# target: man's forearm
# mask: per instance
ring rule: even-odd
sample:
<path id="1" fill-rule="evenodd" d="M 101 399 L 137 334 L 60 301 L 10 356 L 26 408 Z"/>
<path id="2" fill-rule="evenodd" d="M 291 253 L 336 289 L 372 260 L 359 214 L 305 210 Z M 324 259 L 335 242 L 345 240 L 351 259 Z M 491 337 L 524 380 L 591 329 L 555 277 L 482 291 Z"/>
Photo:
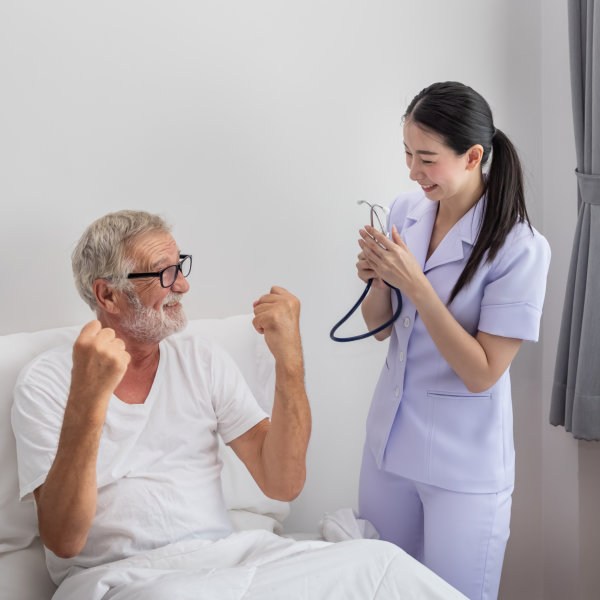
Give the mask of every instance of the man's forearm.
<path id="1" fill-rule="evenodd" d="M 275 395 L 270 427 L 265 438 L 262 455 L 266 484 L 273 496 L 283 500 L 292 500 L 302 491 L 306 476 L 306 454 L 311 431 L 311 414 L 304 384 L 304 366 L 301 356 L 285 361 L 276 361 L 276 374 Z"/>
<path id="2" fill-rule="evenodd" d="M 306 454 L 311 428 L 311 415 L 304 385 L 304 366 L 299 325 L 300 303 L 296 297 L 283 288 L 274 285 L 268 293 L 254 303 L 254 327 L 260 333 L 264 334 L 266 342 L 275 359 L 276 382 L 273 409 L 270 423 L 265 419 L 262 425 L 257 426 L 247 440 L 238 440 L 237 452 L 243 455 L 246 463 L 260 487 L 270 497 L 282 500 L 290 500 L 296 497 L 303 488 L 306 476 Z"/>
<path id="3" fill-rule="evenodd" d="M 67 406 L 55 458 L 44 483 L 35 493 L 37 506 L 40 535 L 44 544 L 58 556 L 69 557 L 77 555 L 85 544 L 96 511 L 97 491 L 96 465 L 103 420 L 92 420 L 77 414 Z"/>

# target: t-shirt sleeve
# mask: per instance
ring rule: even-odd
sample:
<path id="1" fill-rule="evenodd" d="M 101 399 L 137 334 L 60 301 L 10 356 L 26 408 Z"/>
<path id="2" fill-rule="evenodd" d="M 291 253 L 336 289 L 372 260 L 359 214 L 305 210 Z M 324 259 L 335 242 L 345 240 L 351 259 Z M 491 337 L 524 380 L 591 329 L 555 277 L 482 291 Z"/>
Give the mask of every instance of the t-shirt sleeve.
<path id="1" fill-rule="evenodd" d="M 220 347 L 214 346 L 211 365 L 212 385 L 212 400 L 217 420 L 217 430 L 225 443 L 229 443 L 269 416 L 258 404 L 235 361 Z"/>
<path id="2" fill-rule="evenodd" d="M 59 374 L 42 361 L 21 374 L 16 383 L 11 414 L 11 421 L 16 441 L 20 498 L 23 499 L 27 497 L 44 482 L 56 455 L 66 402 L 67 391 Z"/>
<path id="3" fill-rule="evenodd" d="M 538 341 L 540 322 L 546 287 L 546 281 L 550 260 L 550 248 L 545 238 L 536 232 L 532 233 L 528 228 L 523 228 L 517 236 L 509 236 L 497 258 L 497 262 L 490 270 L 483 296 L 478 329 L 484 332 L 500 336 L 532 341 Z"/>

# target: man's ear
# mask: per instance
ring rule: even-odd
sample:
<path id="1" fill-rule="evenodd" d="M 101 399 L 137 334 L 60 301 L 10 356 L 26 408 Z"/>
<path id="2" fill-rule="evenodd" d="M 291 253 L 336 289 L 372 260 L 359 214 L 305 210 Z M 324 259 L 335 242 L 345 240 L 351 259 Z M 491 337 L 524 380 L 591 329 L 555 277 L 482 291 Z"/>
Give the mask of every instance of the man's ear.
<path id="1" fill-rule="evenodd" d="M 467 170 L 472 170 L 480 166 L 482 159 L 484 151 L 483 147 L 479 144 L 475 144 L 468 150 L 466 154 L 467 160 L 467 164 L 466 166 Z"/>
<path id="2" fill-rule="evenodd" d="M 120 312 L 118 301 L 119 299 L 119 292 L 116 291 L 106 279 L 98 279 L 93 282 L 93 291 L 97 302 L 98 308 L 108 313 L 114 314 Z"/>

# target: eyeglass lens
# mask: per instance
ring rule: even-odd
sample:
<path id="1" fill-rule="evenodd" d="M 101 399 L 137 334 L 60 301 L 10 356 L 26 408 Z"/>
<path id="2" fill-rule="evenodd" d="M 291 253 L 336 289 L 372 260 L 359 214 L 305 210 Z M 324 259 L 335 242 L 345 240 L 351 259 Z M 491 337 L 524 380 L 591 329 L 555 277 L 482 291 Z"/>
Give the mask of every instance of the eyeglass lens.
<path id="1" fill-rule="evenodd" d="M 191 271 L 191 256 L 185 256 L 178 265 L 172 265 L 161 271 L 160 280 L 161 286 L 166 288 L 170 287 L 174 284 L 178 274 L 178 271 L 181 270 L 183 276 L 187 277 Z"/>

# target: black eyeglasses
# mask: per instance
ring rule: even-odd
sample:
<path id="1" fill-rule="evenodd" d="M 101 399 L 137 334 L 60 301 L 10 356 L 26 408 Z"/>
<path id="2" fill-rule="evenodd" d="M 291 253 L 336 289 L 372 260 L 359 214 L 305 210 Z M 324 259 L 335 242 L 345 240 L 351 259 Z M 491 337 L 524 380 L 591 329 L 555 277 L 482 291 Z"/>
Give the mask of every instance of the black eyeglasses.
<path id="1" fill-rule="evenodd" d="M 149 273 L 131 273 L 127 275 L 128 279 L 152 277 L 159 277 L 161 286 L 164 288 L 170 288 L 175 282 L 180 271 L 184 277 L 187 278 L 191 271 L 192 263 L 192 255 L 181 254 L 179 264 L 171 265 L 157 272 Z"/>

